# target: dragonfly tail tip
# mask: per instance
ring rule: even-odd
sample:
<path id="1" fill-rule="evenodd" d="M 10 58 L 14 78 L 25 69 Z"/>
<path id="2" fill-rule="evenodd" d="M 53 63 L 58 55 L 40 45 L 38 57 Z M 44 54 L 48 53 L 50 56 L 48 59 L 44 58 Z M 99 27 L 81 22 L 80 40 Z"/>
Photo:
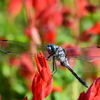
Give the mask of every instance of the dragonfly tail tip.
<path id="1" fill-rule="evenodd" d="M 89 85 L 85 84 L 85 87 L 88 88 L 88 86 Z"/>

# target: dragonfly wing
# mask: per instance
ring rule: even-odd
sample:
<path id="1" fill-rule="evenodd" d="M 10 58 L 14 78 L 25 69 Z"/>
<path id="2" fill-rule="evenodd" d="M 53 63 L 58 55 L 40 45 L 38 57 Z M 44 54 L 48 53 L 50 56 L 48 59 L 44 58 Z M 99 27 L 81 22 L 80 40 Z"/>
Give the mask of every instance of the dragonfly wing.
<path id="1" fill-rule="evenodd" d="M 76 60 L 74 67 L 73 65 L 73 70 L 77 71 L 75 72 L 88 73 L 95 73 L 99 72 L 99 71 L 96 66 L 92 63 L 86 61 L 80 60 Z"/>
<path id="2" fill-rule="evenodd" d="M 98 46 L 91 46 L 93 47 L 81 48 L 69 48 L 65 50 L 66 54 L 69 59 L 73 59 L 77 58 L 90 62 L 97 60 L 99 60 L 100 58 L 100 47 Z"/>
<path id="3" fill-rule="evenodd" d="M 0 50 L 5 52 L 6 53 L 14 54 L 15 52 L 16 54 L 27 51 L 29 48 L 29 44 L 17 42 L 8 40 L 1 40 L 0 43 Z"/>
<path id="4" fill-rule="evenodd" d="M 78 59 L 79 60 L 83 60 L 88 62 L 92 62 L 100 59 L 100 56 L 68 56 L 67 58 L 70 60 L 74 60 Z"/>
<path id="5" fill-rule="evenodd" d="M 10 54 L 17 53 L 15 54 L 20 53 L 24 53 L 22 52 L 29 51 L 30 53 L 29 49 L 30 51 L 30 47 L 35 48 L 33 49 L 37 48 L 37 49 L 42 51 L 43 50 L 45 49 L 45 46 L 38 45 L 34 45 L 32 44 L 31 46 L 31 44 L 14 41 L 6 40 L 1 40 L 0 43 L 0 50 L 4 51 L 6 53 L 12 53 Z M 33 53 L 33 52 L 32 51 L 32 53 Z M 34 53 L 35 53 L 35 52 L 34 51 Z"/>
<path id="6" fill-rule="evenodd" d="M 33 54 L 37 52 L 38 49 L 38 51 L 42 51 L 43 50 L 44 51 L 45 50 L 45 46 L 37 45 L 33 45 L 26 43 L 19 42 L 7 40 L 1 40 L 0 43 L 0 61 L 6 63 L 10 61 L 10 59 L 13 63 L 15 60 L 20 60 L 20 62 L 23 58 L 23 55 L 27 55 L 29 60 L 29 56 L 30 58 L 30 59 L 35 55 Z M 22 69 L 27 70 L 29 70 L 23 66 L 21 66 Z M 33 48 L 31 51 L 30 48 Z M 25 60 L 27 57 L 24 57 Z M 26 61 L 27 63 L 27 60 Z"/>
<path id="7" fill-rule="evenodd" d="M 100 59 L 100 47 L 96 46 L 91 46 L 93 47 L 83 48 L 69 48 L 65 50 L 66 52 L 67 57 L 69 61 L 70 63 L 71 61 L 70 65 L 72 65 L 73 62 L 72 62 L 74 59 L 74 63 L 73 66 L 77 66 L 74 68 L 79 72 L 98 72 L 97 68 L 96 70 L 96 65 L 94 65 L 94 60 L 95 61 Z M 89 62 L 93 62 L 93 63 L 89 63 Z"/>
<path id="8" fill-rule="evenodd" d="M 82 55 L 85 57 L 81 57 L 82 59 L 87 61 L 92 62 L 100 59 L 100 47 L 98 46 L 91 46 L 93 47 L 83 48 L 81 49 Z"/>
<path id="9" fill-rule="evenodd" d="M 100 59 L 100 56 L 78 56 L 77 58 L 85 61 L 92 62 Z"/>

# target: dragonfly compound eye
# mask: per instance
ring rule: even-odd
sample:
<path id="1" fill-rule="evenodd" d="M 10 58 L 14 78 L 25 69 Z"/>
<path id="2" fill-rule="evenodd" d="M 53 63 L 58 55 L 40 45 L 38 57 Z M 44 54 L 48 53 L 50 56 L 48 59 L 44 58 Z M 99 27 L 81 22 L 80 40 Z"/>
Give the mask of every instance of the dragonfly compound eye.
<path id="1" fill-rule="evenodd" d="M 56 48 L 55 45 L 52 44 L 48 44 L 46 48 L 49 54 L 51 54 L 55 52 L 56 52 Z"/>

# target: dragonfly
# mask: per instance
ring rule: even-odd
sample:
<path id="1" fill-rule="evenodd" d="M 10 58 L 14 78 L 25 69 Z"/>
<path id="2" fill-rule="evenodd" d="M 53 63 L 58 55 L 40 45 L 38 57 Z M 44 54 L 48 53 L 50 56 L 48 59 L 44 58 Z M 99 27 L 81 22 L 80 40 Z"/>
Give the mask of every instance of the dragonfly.
<path id="1" fill-rule="evenodd" d="M 65 49 L 59 46 L 57 46 L 53 44 L 49 44 L 45 46 L 43 45 L 44 46 L 40 45 L 29 45 L 31 44 L 14 41 L 8 40 L 0 40 L 0 60 L 3 61 L 3 57 L 5 57 L 7 55 L 13 55 L 17 56 L 24 52 L 26 52 L 32 56 L 33 56 L 33 52 L 34 53 L 37 51 L 30 52 L 29 47 L 32 46 L 34 49 L 37 48 L 42 51 L 43 49 L 46 59 L 48 60 L 52 60 L 53 64 L 52 63 L 53 67 L 53 71 L 52 69 L 53 76 L 57 71 L 57 66 L 56 61 L 59 61 L 61 65 L 62 66 L 67 68 L 76 78 L 76 79 L 86 87 L 88 87 L 87 83 L 81 78 L 80 77 L 71 67 L 68 60 L 72 58 L 73 60 L 73 58 L 77 59 L 76 58 L 88 61 L 88 62 L 92 62 L 96 60 L 100 59 L 100 50 L 100 46 L 95 46 L 84 48 L 67 48 Z M 86 55 L 88 51 L 89 53 L 91 49 L 92 50 L 94 49 L 98 50 L 98 54 L 99 56 L 91 55 L 93 56 L 88 56 Z M 73 52 L 78 52 L 81 54 L 76 54 Z M 24 69 L 23 67 L 22 69 Z"/>

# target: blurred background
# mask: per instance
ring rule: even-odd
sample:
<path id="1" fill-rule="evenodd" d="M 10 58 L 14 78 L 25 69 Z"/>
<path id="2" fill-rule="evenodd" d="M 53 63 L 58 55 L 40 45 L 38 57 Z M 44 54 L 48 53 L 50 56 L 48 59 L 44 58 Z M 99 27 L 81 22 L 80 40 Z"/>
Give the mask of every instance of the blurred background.
<path id="1" fill-rule="evenodd" d="M 12 45 L 8 48 L 13 48 L 13 47 L 19 50 L 20 48 L 24 48 L 25 47 L 24 51 L 30 50 L 31 48 L 31 51 L 35 51 L 37 49 L 34 47 L 32 47 L 28 45 L 29 44 L 35 45 L 37 44 L 41 45 L 45 45 L 51 43 L 60 46 L 64 47 L 65 49 L 70 48 L 76 48 L 74 49 L 85 47 L 89 47 L 95 45 L 100 45 L 100 0 L 0 0 L 0 40 L 5 39 L 15 41 L 19 41 L 14 45 Z M 28 54 L 23 52 L 21 55 L 20 59 L 11 59 L 10 55 L 8 55 L 7 59 L 2 57 L 4 57 L 4 55 L 0 54 L 0 61 L 1 59 L 0 66 L 0 97 L 4 100 L 20 100 L 26 97 L 26 96 L 31 100 L 32 96 L 31 89 L 31 85 L 34 74 L 34 72 L 36 67 L 34 60 L 30 58 Z M 75 78 L 66 68 L 61 67 L 59 63 L 57 62 L 58 68 L 59 66 L 58 70 L 55 75 L 54 73 L 53 80 L 53 89 L 52 93 L 44 100 L 62 100 L 73 100 L 77 100 L 81 92 L 88 90 L 80 83 Z M 76 60 L 71 60 L 70 65 L 74 68 L 78 67 L 79 69 L 80 70 L 76 71 L 80 76 L 80 77 L 86 81 L 89 86 L 93 83 L 94 80 L 99 77 L 100 73 L 99 72 L 100 61 L 98 60 L 91 63 L 87 62 L 88 61 Z M 100 56 L 100 51 L 96 50 L 95 48 L 90 48 L 89 52 L 85 52 L 86 56 L 90 56 L 94 55 L 96 56 Z M 80 52 L 73 51 L 73 54 L 77 54 Z M 19 42 L 22 42 L 22 46 Z M 27 44 L 23 44 L 25 43 L 29 43 Z M 0 49 L 2 51 L 1 46 Z M 51 68 L 52 70 L 52 66 L 51 64 Z"/>

